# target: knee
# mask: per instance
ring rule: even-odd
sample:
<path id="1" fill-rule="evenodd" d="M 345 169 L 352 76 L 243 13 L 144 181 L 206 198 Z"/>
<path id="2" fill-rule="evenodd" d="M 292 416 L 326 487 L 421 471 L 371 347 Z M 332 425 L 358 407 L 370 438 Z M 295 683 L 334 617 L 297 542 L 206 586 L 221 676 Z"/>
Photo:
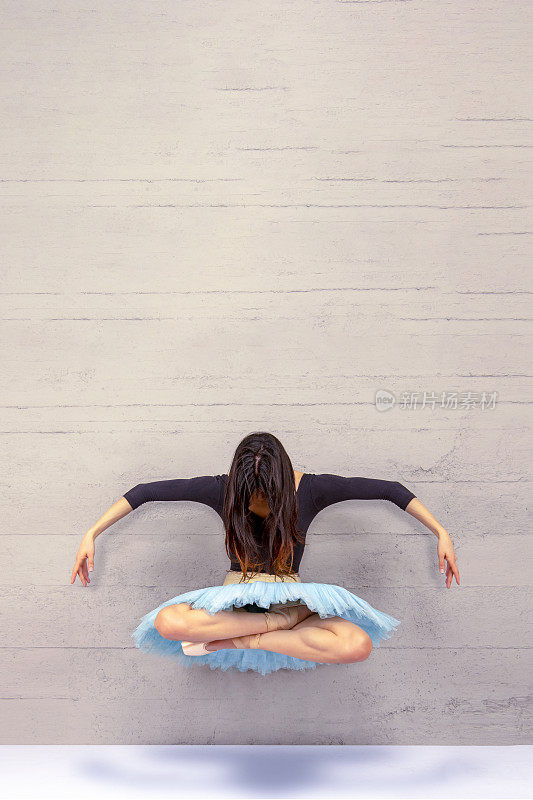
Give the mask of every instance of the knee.
<path id="1" fill-rule="evenodd" d="M 159 634 L 165 638 L 179 640 L 186 635 L 187 625 L 187 616 L 191 609 L 189 605 L 185 603 L 181 603 L 167 606 L 159 611 L 154 621 L 154 625 Z"/>
<path id="2" fill-rule="evenodd" d="M 373 644 L 369 635 L 365 632 L 360 630 L 343 637 L 340 647 L 340 655 L 341 663 L 352 663 L 366 660 L 370 655 L 373 648 Z"/>

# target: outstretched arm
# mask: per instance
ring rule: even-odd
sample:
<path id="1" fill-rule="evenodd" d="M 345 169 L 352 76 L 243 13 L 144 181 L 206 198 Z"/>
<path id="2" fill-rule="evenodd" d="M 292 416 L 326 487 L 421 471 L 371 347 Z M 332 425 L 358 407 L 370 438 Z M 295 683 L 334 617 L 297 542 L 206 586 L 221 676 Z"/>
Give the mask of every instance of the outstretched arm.
<path id="1" fill-rule="evenodd" d="M 114 523 L 143 504 L 150 501 L 175 501 L 184 500 L 200 502 L 210 506 L 216 510 L 220 504 L 221 490 L 220 476 L 207 476 L 167 480 L 138 484 L 129 490 L 115 503 L 104 514 L 86 533 L 78 550 L 71 576 L 71 585 L 78 575 L 83 586 L 87 586 L 90 582 L 88 572 L 94 569 L 95 538 Z"/>
<path id="2" fill-rule="evenodd" d="M 405 510 L 421 522 L 438 537 L 437 553 L 438 557 L 440 574 L 446 572 L 446 587 L 450 588 L 454 576 L 458 585 L 460 583 L 456 557 L 451 539 L 449 535 L 442 525 L 438 522 L 428 509 L 415 497 L 408 505 Z M 447 566 L 444 565 L 446 560 Z"/>
<path id="3" fill-rule="evenodd" d="M 361 477 L 347 477 L 327 473 L 313 475 L 311 490 L 316 513 L 333 503 L 354 499 L 381 499 L 388 500 L 418 519 L 439 538 L 437 551 L 440 573 L 446 572 L 446 586 L 450 588 L 454 575 L 459 585 L 459 574 L 453 546 L 449 535 L 411 490 L 398 481 Z M 449 566 L 445 567 L 445 560 Z"/>

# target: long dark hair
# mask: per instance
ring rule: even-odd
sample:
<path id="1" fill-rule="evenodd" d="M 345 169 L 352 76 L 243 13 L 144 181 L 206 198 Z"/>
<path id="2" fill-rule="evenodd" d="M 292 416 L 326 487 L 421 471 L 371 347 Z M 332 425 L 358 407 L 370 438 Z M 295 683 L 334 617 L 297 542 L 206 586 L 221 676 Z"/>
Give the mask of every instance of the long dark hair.
<path id="1" fill-rule="evenodd" d="M 255 432 L 246 436 L 239 444 L 234 455 L 226 488 L 223 507 L 223 520 L 226 533 L 225 543 L 227 556 L 238 559 L 243 575 L 259 572 L 263 569 L 278 576 L 289 574 L 292 570 L 294 544 L 303 540 L 303 534 L 296 529 L 298 512 L 294 472 L 290 459 L 283 445 L 273 434 L 266 432 Z M 262 493 L 271 511 L 260 525 L 260 537 L 255 536 L 252 515 L 248 507 L 255 491 Z"/>

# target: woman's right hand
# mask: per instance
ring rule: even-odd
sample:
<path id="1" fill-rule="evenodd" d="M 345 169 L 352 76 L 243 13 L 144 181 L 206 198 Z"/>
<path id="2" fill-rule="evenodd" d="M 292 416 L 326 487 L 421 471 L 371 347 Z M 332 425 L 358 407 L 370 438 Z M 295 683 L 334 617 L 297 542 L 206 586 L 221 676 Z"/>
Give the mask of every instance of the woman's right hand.
<path id="1" fill-rule="evenodd" d="M 76 575 L 78 575 L 83 586 L 87 586 L 90 582 L 88 571 L 92 571 L 94 567 L 94 556 L 95 550 L 94 537 L 89 532 L 84 536 L 77 553 L 74 566 L 71 577 L 71 584 L 75 583 Z"/>

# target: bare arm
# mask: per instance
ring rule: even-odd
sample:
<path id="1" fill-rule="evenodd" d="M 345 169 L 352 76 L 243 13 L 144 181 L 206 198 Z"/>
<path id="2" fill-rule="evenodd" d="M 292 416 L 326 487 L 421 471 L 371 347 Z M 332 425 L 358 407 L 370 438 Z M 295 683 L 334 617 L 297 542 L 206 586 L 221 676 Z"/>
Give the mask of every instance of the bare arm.
<path id="1" fill-rule="evenodd" d="M 132 511 L 132 508 L 128 501 L 122 496 L 118 501 L 111 506 L 88 532 L 88 533 L 92 535 L 93 539 L 117 521 L 125 516 Z"/>
<path id="2" fill-rule="evenodd" d="M 450 536 L 444 528 L 424 505 L 415 497 L 406 506 L 405 511 L 420 521 L 438 537 L 438 541 L 437 552 L 438 556 L 440 573 L 446 573 L 446 587 L 450 588 L 454 575 L 458 586 L 460 582 L 456 556 Z M 447 569 L 445 566 L 445 559 L 447 562 Z"/>
<path id="3" fill-rule="evenodd" d="M 86 533 L 83 538 L 77 553 L 73 570 L 71 576 L 71 585 L 75 582 L 76 576 L 78 575 L 83 586 L 87 586 L 90 581 L 88 572 L 93 570 L 94 566 L 94 558 L 95 548 L 94 541 L 97 536 L 117 521 L 132 511 L 132 507 L 123 496 L 117 502 L 112 505 Z"/>

